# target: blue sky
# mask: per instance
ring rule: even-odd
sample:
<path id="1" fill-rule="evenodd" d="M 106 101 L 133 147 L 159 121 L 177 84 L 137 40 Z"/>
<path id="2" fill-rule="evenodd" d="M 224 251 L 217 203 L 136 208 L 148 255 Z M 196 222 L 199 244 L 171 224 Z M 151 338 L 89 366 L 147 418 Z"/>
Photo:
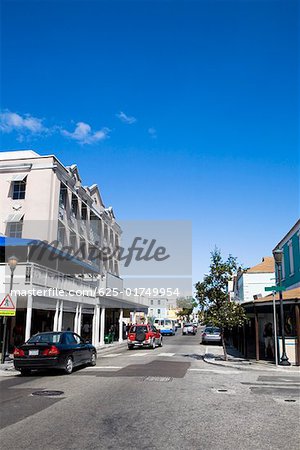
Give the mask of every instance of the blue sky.
<path id="1" fill-rule="evenodd" d="M 193 224 L 193 275 L 195 282 L 208 270 L 210 252 L 216 244 L 225 255 L 233 253 L 247 266 L 257 263 L 263 255 L 270 255 L 273 247 L 295 222 L 299 215 L 299 99 L 298 82 L 299 44 L 297 37 L 299 16 L 296 1 L 213 1 L 58 1 L 24 1 L 2 1 L 2 35 L 1 150 L 30 148 L 42 154 L 54 153 L 65 164 L 77 163 L 84 184 L 98 183 L 106 205 L 112 205 L 119 219 L 191 220 Z"/>

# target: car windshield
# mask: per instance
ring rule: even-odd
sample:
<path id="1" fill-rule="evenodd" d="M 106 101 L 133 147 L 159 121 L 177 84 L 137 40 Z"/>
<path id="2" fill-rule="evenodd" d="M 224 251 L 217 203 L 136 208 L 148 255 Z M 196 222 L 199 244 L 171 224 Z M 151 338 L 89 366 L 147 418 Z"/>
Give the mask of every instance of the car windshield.
<path id="1" fill-rule="evenodd" d="M 220 331 L 220 329 L 219 328 L 209 327 L 208 329 L 207 327 L 204 331 L 207 333 L 219 333 Z"/>
<path id="2" fill-rule="evenodd" d="M 27 342 L 28 343 L 59 343 L 61 338 L 61 333 L 45 333 L 41 334 L 37 334 L 31 337 Z"/>
<path id="3" fill-rule="evenodd" d="M 141 331 L 147 332 L 147 326 L 134 326 L 130 329 L 130 333 L 136 333 L 137 329 L 139 331 Z"/>

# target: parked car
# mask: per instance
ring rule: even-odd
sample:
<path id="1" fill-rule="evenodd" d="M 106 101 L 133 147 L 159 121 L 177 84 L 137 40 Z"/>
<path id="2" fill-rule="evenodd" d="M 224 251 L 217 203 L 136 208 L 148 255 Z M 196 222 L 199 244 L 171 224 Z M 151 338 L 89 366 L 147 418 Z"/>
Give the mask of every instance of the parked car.
<path id="1" fill-rule="evenodd" d="M 219 345 L 222 341 L 221 336 L 221 332 L 220 328 L 216 327 L 206 327 L 202 333 L 202 343 L 219 343 Z"/>
<path id="2" fill-rule="evenodd" d="M 159 330 L 153 325 L 149 324 L 145 325 L 141 325 L 137 324 L 132 326 L 129 330 L 127 339 L 128 349 L 131 350 L 135 347 L 148 347 L 154 349 L 156 348 L 156 346 L 162 347 L 162 336 Z"/>
<path id="3" fill-rule="evenodd" d="M 96 365 L 97 353 L 96 348 L 77 334 L 69 331 L 63 332 L 48 332 L 38 333 L 34 335 L 25 343 L 14 350 L 14 366 L 16 370 L 20 371 L 22 375 L 30 374 L 31 370 L 40 369 L 61 369 L 67 374 L 71 374 L 74 367 L 86 364 L 90 364 L 92 366 Z"/>
<path id="4" fill-rule="evenodd" d="M 197 327 L 196 329 L 192 323 L 187 323 L 186 325 L 185 323 L 182 329 L 182 335 L 187 335 L 191 334 L 195 335 L 197 332 Z"/>
<path id="5" fill-rule="evenodd" d="M 154 324 L 156 327 L 160 332 L 163 335 L 175 335 L 175 326 L 172 321 L 171 319 L 155 319 Z"/>

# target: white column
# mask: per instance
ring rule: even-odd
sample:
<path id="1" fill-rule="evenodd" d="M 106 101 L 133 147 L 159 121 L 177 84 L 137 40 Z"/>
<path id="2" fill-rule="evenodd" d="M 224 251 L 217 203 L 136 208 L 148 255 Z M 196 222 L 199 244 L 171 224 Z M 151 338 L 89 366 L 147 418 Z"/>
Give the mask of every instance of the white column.
<path id="1" fill-rule="evenodd" d="M 79 307 L 77 303 L 76 310 L 74 320 L 73 330 L 76 334 L 77 333 L 78 325 L 78 319 Z"/>
<path id="2" fill-rule="evenodd" d="M 96 329 L 95 334 L 95 340 L 97 347 L 99 344 L 99 336 L 100 318 L 100 306 L 98 305 L 96 305 L 96 320 L 95 325 Z"/>
<path id="3" fill-rule="evenodd" d="M 119 313 L 119 342 L 123 342 L 123 310 L 124 309 L 120 308 Z"/>
<path id="4" fill-rule="evenodd" d="M 57 300 L 56 305 L 56 309 L 54 317 L 53 330 L 53 331 L 57 331 L 58 329 L 58 324 L 59 308 L 59 300 Z"/>
<path id="5" fill-rule="evenodd" d="M 77 329 L 76 333 L 80 335 L 81 333 L 81 328 L 82 312 L 82 306 L 80 303 L 79 307 L 78 320 Z"/>
<path id="6" fill-rule="evenodd" d="M 56 331 L 62 331 L 63 315 L 63 301 L 61 300 L 60 304 L 58 320 L 58 330 Z"/>
<path id="7" fill-rule="evenodd" d="M 96 343 L 96 307 L 95 305 L 94 310 L 92 322 L 92 343 L 95 347 Z"/>
<path id="8" fill-rule="evenodd" d="M 27 300 L 27 306 L 26 317 L 25 336 L 25 341 L 26 341 L 30 338 L 31 334 L 31 330 L 32 312 L 32 296 L 30 295 L 28 295 Z"/>
<path id="9" fill-rule="evenodd" d="M 105 308 L 102 307 L 101 309 L 100 324 L 100 345 L 104 345 L 104 340 L 105 322 Z"/>

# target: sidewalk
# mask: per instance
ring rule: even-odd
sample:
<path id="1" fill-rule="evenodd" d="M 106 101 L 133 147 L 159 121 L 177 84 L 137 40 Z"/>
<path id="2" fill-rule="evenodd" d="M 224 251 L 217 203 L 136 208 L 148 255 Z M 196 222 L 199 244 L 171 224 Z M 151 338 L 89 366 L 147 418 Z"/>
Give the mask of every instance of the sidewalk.
<path id="1" fill-rule="evenodd" d="M 223 347 L 216 348 L 215 346 L 212 350 L 213 352 L 209 352 L 209 346 L 206 346 L 205 354 L 203 358 L 204 362 L 218 366 L 224 367 L 233 368 L 237 370 L 252 370 L 277 371 L 282 371 L 286 373 L 296 373 L 300 374 L 300 367 L 294 365 L 288 366 L 278 366 L 276 367 L 274 362 L 261 360 L 257 361 L 254 359 L 245 359 L 235 348 L 231 347 L 227 347 L 228 357 L 228 361 L 224 360 Z"/>
<path id="2" fill-rule="evenodd" d="M 97 347 L 97 354 L 98 358 L 103 354 L 111 353 L 115 353 L 127 347 L 127 342 L 125 339 L 123 342 L 119 343 L 120 342 L 115 342 L 111 344 L 105 344 L 101 346 Z M 20 372 L 15 370 L 13 364 L 13 359 L 12 356 L 8 362 L 7 360 L 4 364 L 0 364 L 0 377 L 11 376 L 15 376 L 20 374 Z"/>

